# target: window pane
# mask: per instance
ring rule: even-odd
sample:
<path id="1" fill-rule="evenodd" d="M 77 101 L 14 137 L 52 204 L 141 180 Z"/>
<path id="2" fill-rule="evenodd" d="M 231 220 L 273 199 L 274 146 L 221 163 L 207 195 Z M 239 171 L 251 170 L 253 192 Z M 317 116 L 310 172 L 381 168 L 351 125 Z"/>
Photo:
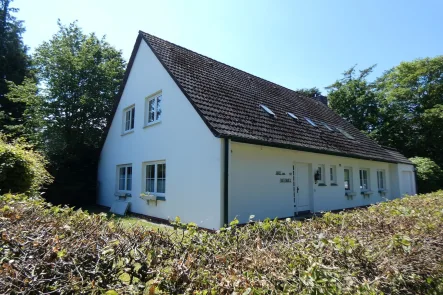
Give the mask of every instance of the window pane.
<path id="1" fill-rule="evenodd" d="M 128 191 L 132 189 L 132 167 L 127 167 L 127 175 L 126 186 L 126 190 L 128 190 Z"/>
<path id="2" fill-rule="evenodd" d="M 135 128 L 134 127 L 135 110 L 135 108 L 132 108 L 131 119 L 131 129 Z"/>
<path id="3" fill-rule="evenodd" d="M 148 109 L 148 122 L 153 122 L 155 119 L 155 99 L 151 99 L 149 102 Z"/>
<path id="4" fill-rule="evenodd" d="M 119 185 L 118 189 L 121 190 L 125 190 L 125 186 L 126 172 L 126 168 L 124 167 L 120 167 L 119 170 Z"/>
<path id="5" fill-rule="evenodd" d="M 160 193 L 165 193 L 165 179 L 158 179 L 157 182 L 157 192 Z"/>
<path id="6" fill-rule="evenodd" d="M 346 190 L 350 190 L 351 189 L 350 182 L 350 170 L 348 169 L 344 169 L 344 186 Z"/>
<path id="7" fill-rule="evenodd" d="M 162 97 L 161 95 L 157 97 L 157 107 L 156 120 L 160 120 L 161 118 L 162 111 L 161 107 Z"/>
<path id="8" fill-rule="evenodd" d="M 165 178 L 166 174 L 166 164 L 158 164 L 157 177 L 158 178 Z"/>
<path id="9" fill-rule="evenodd" d="M 146 191 L 151 193 L 155 192 L 154 182 L 155 180 L 155 165 L 147 165 L 146 168 Z"/>
<path id="10" fill-rule="evenodd" d="M 166 164 L 158 164 L 157 167 L 157 192 L 160 193 L 165 193 L 165 189 L 166 173 Z"/>
<path id="11" fill-rule="evenodd" d="M 125 116 L 125 131 L 129 130 L 130 128 L 130 112 L 128 111 L 126 111 Z"/>

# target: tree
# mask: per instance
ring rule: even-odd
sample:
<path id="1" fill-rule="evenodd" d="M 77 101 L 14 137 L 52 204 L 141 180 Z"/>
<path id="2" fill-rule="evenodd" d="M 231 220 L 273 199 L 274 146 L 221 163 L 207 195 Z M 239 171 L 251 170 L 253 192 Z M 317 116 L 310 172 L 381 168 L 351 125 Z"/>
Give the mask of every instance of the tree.
<path id="1" fill-rule="evenodd" d="M 25 31 L 22 21 L 18 21 L 12 14 L 19 10 L 9 6 L 12 0 L 0 0 L 0 132 L 8 133 L 7 127 L 12 124 L 15 118 L 21 117 L 25 107 L 22 103 L 10 101 L 6 97 L 8 86 L 7 81 L 11 81 L 17 84 L 21 84 L 26 76 L 30 75 L 29 67 L 30 65 L 30 59 L 27 53 L 27 47 L 23 44 L 22 35 Z"/>
<path id="2" fill-rule="evenodd" d="M 61 197 L 65 198 L 64 202 L 75 204 L 79 197 L 84 197 L 94 201 L 96 177 L 96 167 L 99 155 L 99 151 L 107 121 L 113 107 L 114 100 L 124 75 L 125 63 L 121 53 L 106 42 L 105 37 L 98 39 L 95 34 L 84 34 L 75 21 L 66 27 L 59 22 L 59 30 L 49 41 L 44 43 L 37 48 L 34 58 L 39 80 L 43 86 L 40 93 L 44 98 L 44 120 L 43 137 L 45 145 L 45 151 L 51 163 L 50 172 L 55 176 L 55 182 L 48 192 L 49 199 L 55 202 L 61 202 L 57 198 Z"/>
<path id="3" fill-rule="evenodd" d="M 366 77 L 372 72 L 375 65 L 374 65 L 366 69 L 360 70 L 358 75 L 355 66 L 344 72 L 342 79 L 338 80 L 333 84 L 327 87 L 328 93 L 329 106 L 336 112 L 346 120 L 353 124 L 356 128 L 369 134 L 374 130 L 379 123 L 378 118 L 378 105 L 375 93 L 375 87 L 374 83 L 368 82 Z"/>
<path id="4" fill-rule="evenodd" d="M 439 190 L 439 189 L 443 189 L 443 171 L 435 162 L 428 158 L 418 157 L 414 157 L 409 159 L 416 165 L 417 171 L 417 178 L 419 193 L 427 193 Z"/>
<path id="5" fill-rule="evenodd" d="M 432 58 L 419 59 L 409 62 L 403 62 L 399 65 L 386 72 L 377 81 L 378 98 L 380 105 L 381 123 L 374 137 L 382 144 L 396 148 L 408 157 L 415 156 L 429 157 L 439 165 L 443 165 L 443 153 L 441 152 L 443 140 L 443 55 Z"/>
<path id="6" fill-rule="evenodd" d="M 320 96 L 322 96 L 322 94 L 320 90 L 316 87 L 311 87 L 313 88 L 304 88 L 296 90 L 296 92 L 300 93 L 308 97 L 312 98 Z"/>

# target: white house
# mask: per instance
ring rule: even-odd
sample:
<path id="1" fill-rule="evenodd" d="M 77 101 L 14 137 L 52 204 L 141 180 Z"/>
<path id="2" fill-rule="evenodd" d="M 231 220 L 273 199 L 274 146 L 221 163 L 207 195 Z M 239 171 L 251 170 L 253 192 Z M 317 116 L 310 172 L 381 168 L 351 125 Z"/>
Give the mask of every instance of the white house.
<path id="1" fill-rule="evenodd" d="M 255 215 L 255 219 L 290 217 L 302 213 L 357 207 L 416 193 L 414 167 L 410 161 L 397 152 L 380 146 L 337 115 L 322 102 L 234 68 L 140 31 L 128 65 L 123 85 L 117 98 L 101 154 L 98 175 L 99 186 L 98 203 L 109 207 L 121 196 L 127 196 L 126 201 L 130 203 L 130 211 L 161 219 L 172 219 L 178 216 L 185 222 L 195 222 L 201 227 L 217 229 L 236 217 L 241 222 L 247 222 L 250 215 Z"/>

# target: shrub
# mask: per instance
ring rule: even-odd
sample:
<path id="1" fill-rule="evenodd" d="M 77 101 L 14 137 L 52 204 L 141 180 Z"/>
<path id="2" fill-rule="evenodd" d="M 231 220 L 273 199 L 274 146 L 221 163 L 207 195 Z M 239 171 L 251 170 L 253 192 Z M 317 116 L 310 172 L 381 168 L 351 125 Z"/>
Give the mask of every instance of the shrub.
<path id="1" fill-rule="evenodd" d="M 437 193 L 403 198 L 362 209 L 337 214 L 327 213 L 324 217 L 303 221 L 290 221 L 266 220 L 239 227 L 234 220 L 230 226 L 213 233 L 199 230 L 195 224 L 182 224 L 179 219 L 172 223 L 176 230 L 152 230 L 138 226 L 130 228 L 103 215 L 94 215 L 67 207 L 51 206 L 41 200 L 7 194 L 0 198 L 0 294 L 35 294 L 39 293 L 68 294 L 375 294 L 443 294 L 443 190 Z"/>
<path id="2" fill-rule="evenodd" d="M 48 172 L 46 171 L 45 166 L 47 163 L 43 156 L 39 153 L 32 150 L 30 145 L 17 141 L 13 143 L 7 143 L 0 137 L 0 193 L 12 192 L 15 193 L 22 193 L 35 194 L 45 185 L 50 183 L 52 179 Z"/>
<path id="3" fill-rule="evenodd" d="M 418 189 L 420 193 L 427 193 L 439 190 L 439 189 L 443 189 L 443 170 L 433 161 L 429 158 L 418 157 L 414 157 L 409 159 L 416 165 L 417 171 L 417 175 Z"/>

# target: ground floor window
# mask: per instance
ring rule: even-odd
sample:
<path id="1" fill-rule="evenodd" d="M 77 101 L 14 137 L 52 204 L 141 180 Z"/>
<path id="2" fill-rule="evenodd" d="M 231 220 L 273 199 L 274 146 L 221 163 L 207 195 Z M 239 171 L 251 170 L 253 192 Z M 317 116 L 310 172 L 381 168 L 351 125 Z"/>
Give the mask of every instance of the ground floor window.
<path id="1" fill-rule="evenodd" d="M 118 172 L 118 190 L 121 191 L 131 191 L 132 187 L 132 165 L 128 164 L 130 165 L 121 165 L 117 166 Z"/>
<path id="2" fill-rule="evenodd" d="M 377 179 L 378 189 L 381 190 L 386 188 L 385 185 L 385 171 L 383 170 L 378 170 L 377 173 Z"/>
<path id="3" fill-rule="evenodd" d="M 352 169 L 350 168 L 344 168 L 344 186 L 345 190 L 351 190 L 352 188 Z"/>
<path id="4" fill-rule="evenodd" d="M 365 169 L 360 169 L 360 186 L 361 190 L 368 190 L 370 188 L 369 181 L 369 170 Z"/>
<path id="5" fill-rule="evenodd" d="M 166 162 L 150 162 L 145 164 L 145 181 L 144 188 L 145 192 L 150 193 L 161 194 L 165 194 L 166 188 Z"/>
<path id="6" fill-rule="evenodd" d="M 335 184 L 337 183 L 336 174 L 336 166 L 330 166 L 330 182 L 331 184 Z"/>

